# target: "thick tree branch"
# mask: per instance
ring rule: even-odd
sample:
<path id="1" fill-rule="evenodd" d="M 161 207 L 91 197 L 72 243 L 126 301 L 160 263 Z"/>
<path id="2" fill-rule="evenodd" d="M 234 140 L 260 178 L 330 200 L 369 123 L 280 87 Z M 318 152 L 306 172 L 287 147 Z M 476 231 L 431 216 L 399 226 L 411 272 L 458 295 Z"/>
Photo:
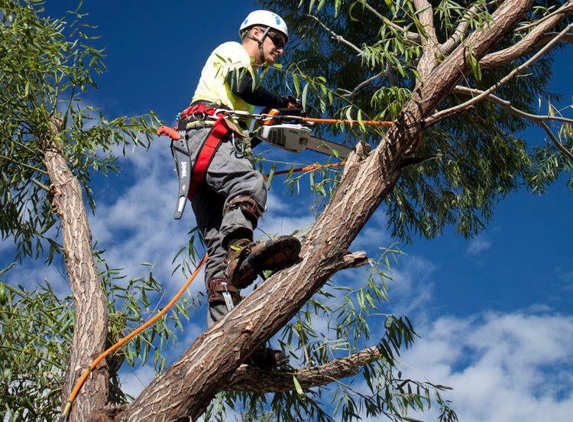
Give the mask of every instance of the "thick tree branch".
<path id="1" fill-rule="evenodd" d="M 547 40 L 547 32 L 556 26 L 556 24 L 573 11 L 573 0 L 570 0 L 547 18 L 542 20 L 534 26 L 534 29 L 521 40 L 510 47 L 487 55 L 480 60 L 480 65 L 483 70 L 493 69 L 515 61 L 529 51 L 541 44 L 543 40 Z M 570 39 L 571 35 L 563 31 L 552 39 L 566 40 Z"/>
<path id="2" fill-rule="evenodd" d="M 573 24 L 570 24 L 555 38 L 527 61 L 513 70 L 498 82 L 488 89 L 482 92 L 468 101 L 459 105 L 439 112 L 426 119 L 426 127 L 430 126 L 437 123 L 442 120 L 449 118 L 462 112 L 473 106 L 477 103 L 483 100 L 492 93 L 511 80 L 524 70 L 531 66 L 534 62 L 548 51 L 560 40 L 560 36 L 565 35 L 573 26 Z"/>
<path id="3" fill-rule="evenodd" d="M 69 168 L 67 159 L 62 152 L 58 139 L 63 124 L 61 119 L 53 117 L 51 122 L 52 134 L 43 140 L 44 154 L 44 163 L 51 182 L 50 203 L 60 220 L 63 240 L 63 251 L 67 276 L 74 298 L 76 319 L 70 355 L 62 389 L 62 397 L 63 407 L 79 376 L 105 348 L 108 322 L 106 299 L 94 260 L 91 242 L 92 235 L 84 205 L 81 185 Z M 85 387 L 77 397 L 71 414 L 72 420 L 77 420 L 84 415 L 103 409 L 108 399 L 109 389 L 109 375 L 107 366 L 103 363 L 96 368 L 86 382 Z"/>
<path id="4" fill-rule="evenodd" d="M 335 381 L 358 374 L 362 366 L 382 358 L 382 355 L 377 347 L 371 347 L 344 358 L 334 360 L 324 365 L 302 369 L 291 372 L 265 372 L 243 365 L 234 373 L 229 382 L 228 390 L 256 392 L 258 393 L 291 391 L 295 389 L 293 375 L 297 380 L 301 387 L 305 389 L 326 385 Z"/>

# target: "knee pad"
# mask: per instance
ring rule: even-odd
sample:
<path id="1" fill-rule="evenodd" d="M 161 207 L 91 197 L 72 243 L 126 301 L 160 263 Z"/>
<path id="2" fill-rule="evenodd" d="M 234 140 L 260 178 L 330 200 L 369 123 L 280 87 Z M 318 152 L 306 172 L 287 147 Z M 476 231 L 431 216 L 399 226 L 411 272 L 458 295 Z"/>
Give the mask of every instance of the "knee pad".
<path id="1" fill-rule="evenodd" d="M 253 228 L 257 226 L 258 219 L 263 216 L 263 210 L 255 200 L 252 197 L 245 196 L 241 197 L 238 197 L 232 200 L 224 210 L 224 214 L 230 211 L 235 209 L 240 208 L 243 213 L 248 220 L 253 224 Z"/>

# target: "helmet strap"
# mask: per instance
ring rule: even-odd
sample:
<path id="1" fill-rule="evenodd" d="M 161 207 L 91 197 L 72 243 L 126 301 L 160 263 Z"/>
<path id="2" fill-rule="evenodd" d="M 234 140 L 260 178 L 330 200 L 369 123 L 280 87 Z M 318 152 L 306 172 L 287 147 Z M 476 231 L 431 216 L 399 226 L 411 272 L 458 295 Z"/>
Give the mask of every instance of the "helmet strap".
<path id="1" fill-rule="evenodd" d="M 263 35 L 260 41 L 258 42 L 259 46 L 260 58 L 262 62 L 261 65 L 264 65 L 266 61 L 265 62 L 263 47 L 263 43 L 267 35 L 270 28 L 271 27 L 267 27 L 263 34 Z"/>
<path id="2" fill-rule="evenodd" d="M 264 59 L 263 43 L 265 38 L 266 38 L 270 27 L 267 27 L 264 32 L 261 38 L 259 39 L 254 38 L 250 33 L 249 33 L 244 37 L 256 41 L 259 47 L 259 51 L 261 63 L 257 64 L 260 65 L 264 65 L 265 62 Z"/>

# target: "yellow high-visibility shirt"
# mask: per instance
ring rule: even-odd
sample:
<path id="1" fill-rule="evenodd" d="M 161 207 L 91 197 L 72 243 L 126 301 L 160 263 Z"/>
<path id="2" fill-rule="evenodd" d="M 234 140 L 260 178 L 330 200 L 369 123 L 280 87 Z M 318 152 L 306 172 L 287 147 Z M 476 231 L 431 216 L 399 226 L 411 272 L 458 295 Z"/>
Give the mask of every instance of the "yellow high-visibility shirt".
<path id="1" fill-rule="evenodd" d="M 219 45 L 210 55 L 202 70 L 200 79 L 191 103 L 201 100 L 222 105 L 233 110 L 240 110 L 254 112 L 254 107 L 233 94 L 226 80 L 227 74 L 234 70 L 243 68 L 250 72 L 252 79 L 256 80 L 252 66 L 252 60 L 245 48 L 238 42 L 231 41 Z"/>

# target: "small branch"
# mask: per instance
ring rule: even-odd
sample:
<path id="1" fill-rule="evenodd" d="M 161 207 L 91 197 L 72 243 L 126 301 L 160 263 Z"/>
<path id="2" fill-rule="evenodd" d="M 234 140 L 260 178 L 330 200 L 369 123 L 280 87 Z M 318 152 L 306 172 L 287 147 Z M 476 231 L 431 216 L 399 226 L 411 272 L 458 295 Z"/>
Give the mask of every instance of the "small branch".
<path id="1" fill-rule="evenodd" d="M 536 45 L 534 45 L 534 46 L 546 44 L 548 42 L 556 36 L 557 36 L 557 33 L 553 32 L 549 33 L 546 33 L 541 36 L 538 41 Z M 560 41 L 565 42 L 571 44 L 573 43 L 573 33 L 569 33 L 564 36 L 560 38 Z"/>
<path id="2" fill-rule="evenodd" d="M 462 18 L 454 32 L 440 47 L 440 54 L 444 56 L 450 53 L 454 49 L 458 46 L 461 41 L 462 36 L 466 33 L 470 25 L 470 20 L 479 12 L 479 8 L 477 5 L 473 5 L 467 12 L 466 17 Z"/>
<path id="3" fill-rule="evenodd" d="M 368 155 L 370 147 L 368 143 L 364 141 L 360 141 L 356 146 L 353 153 L 350 154 L 345 164 L 343 173 L 342 178 L 343 179 L 352 171 L 361 164 L 362 160 Z"/>
<path id="4" fill-rule="evenodd" d="M 533 28 L 546 21 L 556 16 L 556 15 L 568 12 L 573 6 L 573 1 L 569 0 L 567 5 L 567 3 L 563 5 L 558 9 L 545 16 L 534 22 L 527 25 L 522 26 L 515 29 L 514 32 L 520 32 L 528 29 Z M 560 20 L 563 17 L 559 17 Z"/>
<path id="5" fill-rule="evenodd" d="M 444 154 L 436 154 L 436 155 L 421 157 L 407 157 L 402 160 L 400 164 L 400 167 L 402 170 L 412 166 L 416 166 L 432 160 L 442 158 Z"/>
<path id="6" fill-rule="evenodd" d="M 355 375 L 359 372 L 361 367 L 382 357 L 377 347 L 372 347 L 343 358 L 334 360 L 324 365 L 288 372 L 265 372 L 246 365 L 241 365 L 231 378 L 227 390 L 256 392 L 261 393 L 291 391 L 295 390 L 293 378 L 294 375 L 303 389 L 326 385 L 336 380 Z"/>
<path id="7" fill-rule="evenodd" d="M 19 161 L 16 160 L 11 157 L 1 154 L 0 155 L 0 159 L 3 159 L 11 162 L 18 165 L 19 166 L 29 169 L 44 175 L 47 175 L 47 171 L 41 168 L 29 165 L 29 164 Z"/>
<path id="8" fill-rule="evenodd" d="M 402 33 L 409 41 L 413 41 L 418 43 L 422 40 L 419 34 L 411 31 L 409 31 L 396 24 L 381 14 L 369 4 L 365 1 L 362 1 L 363 6 L 370 11 L 377 17 L 385 24 Z"/>
<path id="9" fill-rule="evenodd" d="M 359 54 L 362 54 L 362 50 L 341 36 L 337 34 L 320 21 L 316 16 L 308 14 L 305 15 L 313 19 L 321 25 L 325 30 L 331 34 L 332 38 L 348 46 Z"/>
<path id="10" fill-rule="evenodd" d="M 573 154 L 569 151 L 563 146 L 551 131 L 550 129 L 544 121 L 538 122 L 548 135 L 551 140 L 558 149 L 570 159 L 573 160 Z"/>
<path id="11" fill-rule="evenodd" d="M 364 251 L 357 252 L 348 252 L 344 257 L 344 269 L 353 268 L 357 268 L 365 265 L 369 265 L 371 262 L 367 255 Z"/>
<path id="12" fill-rule="evenodd" d="M 440 121 L 459 113 L 476 104 L 490 95 L 496 90 L 514 78 L 518 74 L 530 66 L 539 58 L 545 54 L 549 50 L 559 41 L 560 37 L 565 35 L 573 26 L 573 24 L 570 24 L 556 37 L 539 51 L 524 63 L 516 68 L 498 82 L 491 87 L 470 100 L 457 106 L 436 113 L 426 119 L 426 127 L 437 123 Z"/>
<path id="13" fill-rule="evenodd" d="M 512 114 L 538 123 L 549 120 L 573 124 L 573 119 L 559 116 L 543 115 L 538 115 L 525 112 L 513 106 L 511 101 L 503 99 L 497 96 L 491 94 L 487 96 L 487 100 L 494 102 L 509 110 Z M 462 86 L 458 86 L 451 92 L 462 94 L 475 96 L 480 95 L 483 91 Z"/>
<path id="14" fill-rule="evenodd" d="M 558 116 L 542 115 L 537 115 L 525 112 L 514 107 L 510 101 L 503 99 L 492 94 L 489 94 L 486 99 L 500 105 L 508 110 L 513 114 L 519 117 L 533 121 L 541 126 L 545 131 L 551 140 L 558 149 L 570 159 L 573 160 L 573 154 L 565 148 L 559 140 L 555 136 L 545 121 L 557 121 L 563 123 L 573 124 L 573 119 Z M 453 92 L 472 95 L 479 95 L 482 91 L 461 86 L 457 86 Z"/>
<path id="15" fill-rule="evenodd" d="M 346 92 L 348 93 L 343 94 L 343 96 L 348 97 L 355 97 L 359 92 L 362 88 L 368 85 L 372 82 L 383 77 L 386 73 L 387 72 L 380 72 L 357 85 L 351 92 Z"/>
<path id="16" fill-rule="evenodd" d="M 495 68 L 512 62 L 520 57 L 525 53 L 538 46 L 542 40 L 547 39 L 547 31 L 552 28 L 566 15 L 573 10 L 573 0 L 569 1 L 559 9 L 536 24 L 533 30 L 518 42 L 507 48 L 484 56 L 480 61 L 480 66 L 485 70 Z M 564 41 L 570 42 L 572 34 L 567 34 L 563 31 L 554 38 Z M 571 29 L 571 24 L 567 28 Z"/>
<path id="17" fill-rule="evenodd" d="M 47 186 L 38 181 L 36 178 L 31 178 L 32 182 L 34 183 L 42 189 L 49 193 L 51 192 L 51 189 Z"/>

